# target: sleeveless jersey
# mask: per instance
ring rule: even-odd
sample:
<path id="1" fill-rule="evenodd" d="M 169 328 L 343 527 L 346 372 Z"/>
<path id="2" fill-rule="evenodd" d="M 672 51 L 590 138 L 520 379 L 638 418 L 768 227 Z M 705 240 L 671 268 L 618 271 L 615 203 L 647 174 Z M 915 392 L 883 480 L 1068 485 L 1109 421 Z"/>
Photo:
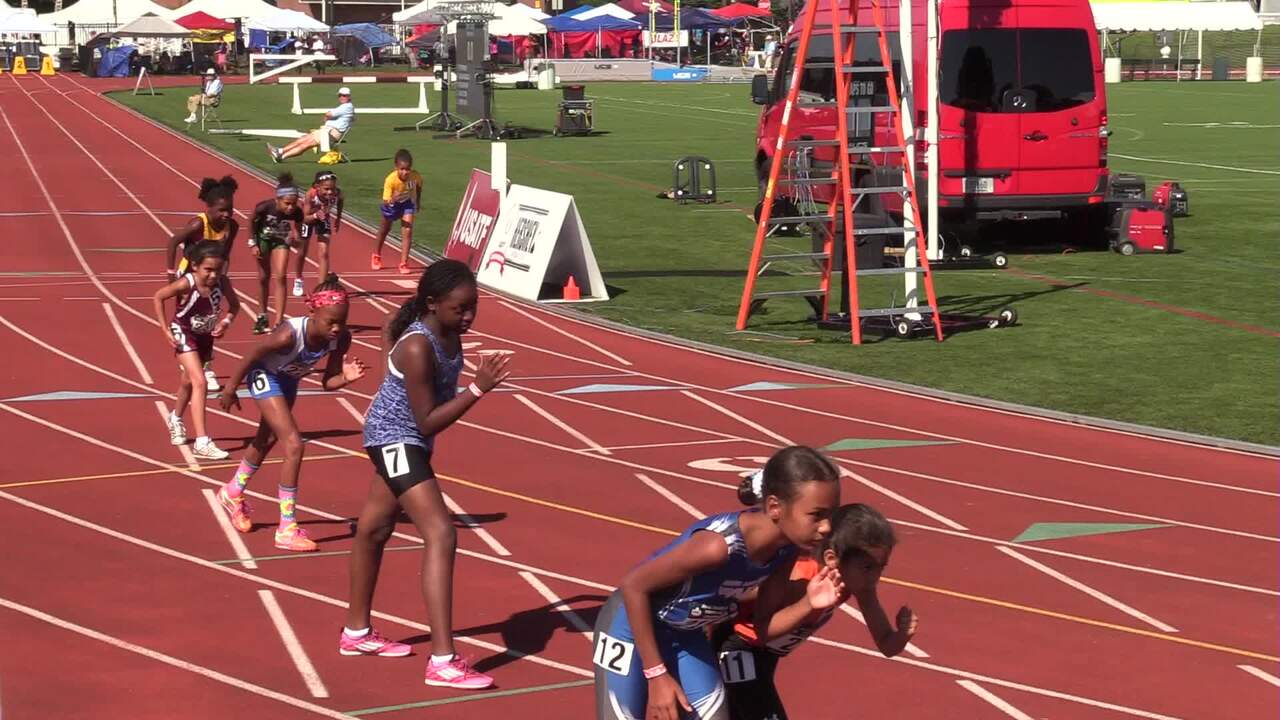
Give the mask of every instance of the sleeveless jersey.
<path id="1" fill-rule="evenodd" d="M 823 610 L 814 612 L 793 630 L 761 645 L 753 621 L 753 604 L 747 603 L 742 606 L 734 627 L 736 633 L 751 642 L 754 646 L 761 647 L 778 656 L 786 656 L 800 644 L 811 636 L 831 619 L 835 610 L 835 606 Z M 791 580 L 806 583 L 816 575 L 820 568 L 818 562 L 810 557 L 801 557 L 796 560 L 790 576 Z"/>
<path id="2" fill-rule="evenodd" d="M 211 225 L 207 213 L 202 212 L 197 215 L 202 224 L 202 239 L 212 241 L 225 242 L 229 233 L 231 225 L 229 220 L 222 231 L 215 231 Z"/>
<path id="3" fill-rule="evenodd" d="M 188 292 L 179 298 L 175 313 L 171 322 L 177 325 L 185 332 L 198 335 L 211 335 L 220 314 L 222 297 L 220 285 L 211 289 L 208 296 L 201 295 L 196 289 L 194 275 L 188 272 L 182 277 L 187 281 Z"/>
<path id="4" fill-rule="evenodd" d="M 283 243 L 287 241 L 292 228 L 290 222 L 301 222 L 303 218 L 302 210 L 300 205 L 295 205 L 294 210 L 287 214 L 279 211 L 275 199 L 271 199 L 260 202 L 255 209 L 255 217 L 259 219 L 257 240 Z"/>
<path id="5" fill-rule="evenodd" d="M 419 429 L 407 395 L 403 375 L 395 366 L 390 356 L 401 341 L 412 335 L 424 335 L 433 349 L 435 371 L 432 383 L 436 405 L 447 402 L 456 396 L 458 378 L 463 366 L 463 354 L 461 350 L 451 359 L 429 328 L 420 321 L 414 321 L 404 332 L 388 354 L 388 371 L 366 415 L 363 447 L 373 447 L 403 442 L 420 446 L 430 451 L 434 444 L 434 437 L 424 437 Z"/>
<path id="6" fill-rule="evenodd" d="M 688 630 L 717 624 L 734 616 L 738 610 L 739 600 L 751 590 L 759 585 L 781 564 L 791 558 L 794 548 L 786 547 L 764 564 L 757 564 L 750 559 L 739 523 L 741 515 L 757 510 L 745 510 L 713 515 L 692 525 L 668 545 L 656 553 L 653 557 L 659 556 L 690 540 L 695 533 L 703 531 L 716 533 L 722 537 L 728 549 L 727 561 L 716 569 L 689 578 L 680 586 L 656 594 L 652 601 L 658 619 L 672 628 Z"/>
<path id="7" fill-rule="evenodd" d="M 317 362 L 336 349 L 339 340 L 335 339 L 319 350 L 311 350 L 306 347 L 306 335 L 307 317 L 293 317 L 288 322 L 294 341 L 291 347 L 282 352 L 275 352 L 264 357 L 254 366 L 272 374 L 295 378 L 300 378 L 309 373 Z"/>

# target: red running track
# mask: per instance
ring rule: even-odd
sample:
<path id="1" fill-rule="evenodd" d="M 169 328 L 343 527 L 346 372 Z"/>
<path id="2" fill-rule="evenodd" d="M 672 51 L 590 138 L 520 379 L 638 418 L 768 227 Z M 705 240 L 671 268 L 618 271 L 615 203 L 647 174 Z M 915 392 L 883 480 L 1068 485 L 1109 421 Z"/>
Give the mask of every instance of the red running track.
<path id="1" fill-rule="evenodd" d="M 488 295 L 470 343 L 516 351 L 517 376 L 445 435 L 436 456 L 444 487 L 462 516 L 456 604 L 463 650 L 497 677 L 498 692 L 467 695 L 422 686 L 420 679 L 428 629 L 417 590 L 418 539 L 406 524 L 387 558 L 377 602 L 384 631 L 413 643 L 420 654 L 401 660 L 340 657 L 334 650 L 345 595 L 348 518 L 358 511 L 371 473 L 359 450 L 359 419 L 378 378 L 343 393 L 304 395 L 297 412 L 310 441 L 299 507 L 324 553 L 281 558 L 271 545 L 273 466 L 258 476 L 260 526 L 233 549 L 205 495 L 231 472 L 226 464 L 197 466 L 168 444 L 157 403 L 169 403 L 175 382 L 171 356 L 149 317 L 165 236 L 196 209 L 195 183 L 201 176 L 237 172 L 242 209 L 269 192 L 267 184 L 192 142 L 142 119 L 98 95 L 114 85 L 67 77 L 0 77 L 0 154 L 11 160 L 0 204 L 0 338 L 7 353 L 0 430 L 9 451 L 0 492 L 0 543 L 10 550 L 0 567 L 0 632 L 18 652 L 0 653 L 0 712 L 11 718 L 431 717 L 436 718 L 591 718 L 590 649 L 584 630 L 621 574 L 699 513 L 732 508 L 736 474 L 785 441 L 823 446 L 845 439 L 932 443 L 831 451 L 848 474 L 843 497 L 875 503 L 897 523 L 903 541 L 881 591 L 888 607 L 910 602 L 923 620 L 913 651 L 892 662 L 878 658 L 856 619 L 842 615 L 783 665 L 779 684 L 796 718 L 1270 718 L 1278 713 L 1276 459 L 941 401 L 629 335 Z M 363 272 L 369 238 L 351 228 L 335 239 L 335 268 L 366 293 L 354 306 L 359 355 L 380 366 L 378 329 L 407 292 L 397 274 Z M 1013 538 L 1035 522 L 1151 524 L 1155 529 L 1013 544 Z M 222 446 L 237 452 L 253 431 L 255 410 L 210 414 L 210 429 Z M 222 377 L 253 339 L 243 318 L 218 347 Z M 278 605 L 310 667 L 305 676 L 284 645 L 267 607 Z M 581 392 L 588 385 L 645 386 L 644 390 Z M 818 386 L 751 390 L 753 382 Z M 234 272 L 242 291 L 250 287 L 242 260 Z M 429 232 L 443 232 L 447 218 L 428 218 Z M 57 400 L 59 392 L 109 394 Z"/>

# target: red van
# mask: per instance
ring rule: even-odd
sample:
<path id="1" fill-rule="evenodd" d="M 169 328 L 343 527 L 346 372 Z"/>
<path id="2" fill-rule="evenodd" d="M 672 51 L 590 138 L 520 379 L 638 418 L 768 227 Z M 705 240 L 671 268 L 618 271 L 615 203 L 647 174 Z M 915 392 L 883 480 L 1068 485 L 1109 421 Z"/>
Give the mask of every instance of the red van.
<path id="1" fill-rule="evenodd" d="M 944 222 L 1068 218 L 1098 218 L 1107 188 L 1107 114 L 1099 44 L 1088 0 L 941 0 L 939 14 L 939 193 Z M 752 89 L 753 101 L 764 106 L 757 130 L 756 177 L 767 179 L 800 33 L 798 21 L 790 31 L 771 86 L 768 77 L 758 75 Z M 812 0 L 820 3 L 807 61 L 832 63 L 829 2 L 859 2 L 858 25 L 870 27 L 874 23 L 870 0 Z M 925 6 L 923 0 L 912 0 L 914 86 L 913 95 L 919 129 L 925 122 Z M 793 108 L 792 135 L 817 140 L 835 139 L 834 108 Z M 880 127 L 873 127 L 868 114 L 852 114 L 850 128 L 851 144 L 892 145 L 885 114 L 877 115 Z M 800 93 L 814 100 L 834 100 L 834 71 L 817 68 L 804 71 Z M 879 87 L 855 74 L 851 89 L 852 103 L 887 105 L 882 80 Z M 854 64 L 882 65 L 875 32 L 857 35 Z M 895 70 L 901 77 L 897 0 L 886 0 L 885 15 Z M 872 159 L 882 173 L 897 174 L 901 159 L 885 153 Z M 924 153 L 917 151 L 918 187 L 924 192 Z M 834 160 L 833 148 L 815 148 L 816 161 Z"/>

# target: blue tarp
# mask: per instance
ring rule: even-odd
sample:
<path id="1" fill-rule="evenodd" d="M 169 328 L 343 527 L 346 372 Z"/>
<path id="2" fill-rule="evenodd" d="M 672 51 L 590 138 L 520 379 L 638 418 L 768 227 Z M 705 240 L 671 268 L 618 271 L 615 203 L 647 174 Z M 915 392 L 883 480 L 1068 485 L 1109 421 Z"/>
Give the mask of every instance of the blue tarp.
<path id="1" fill-rule="evenodd" d="M 267 46 L 269 41 L 267 30 L 255 29 L 250 28 L 249 33 L 248 48 L 262 48 Z"/>
<path id="2" fill-rule="evenodd" d="M 340 25 L 332 28 L 331 36 L 354 36 L 364 43 L 368 47 L 374 49 L 395 45 L 397 41 L 394 37 L 384 31 L 376 25 L 369 23 L 353 23 Z"/>
<path id="3" fill-rule="evenodd" d="M 133 45 L 122 45 L 115 48 L 102 48 L 102 58 L 98 66 L 97 77 L 127 77 L 129 72 L 130 57 L 137 51 Z"/>

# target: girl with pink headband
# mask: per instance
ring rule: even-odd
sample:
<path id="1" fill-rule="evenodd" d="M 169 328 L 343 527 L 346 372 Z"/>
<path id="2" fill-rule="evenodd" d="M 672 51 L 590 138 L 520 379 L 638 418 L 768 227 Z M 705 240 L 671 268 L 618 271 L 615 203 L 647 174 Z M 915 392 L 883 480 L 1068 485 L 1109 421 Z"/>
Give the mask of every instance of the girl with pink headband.
<path id="1" fill-rule="evenodd" d="M 244 533 L 251 531 L 250 510 L 243 493 L 248 483 L 277 442 L 283 446 L 284 456 L 279 484 L 280 522 L 274 538 L 276 548 L 297 552 L 309 552 L 319 549 L 298 524 L 295 514 L 298 479 L 304 451 L 301 436 L 292 411 L 301 378 L 309 374 L 319 361 L 327 356 L 321 383 L 325 390 L 336 391 L 364 376 L 367 368 L 360 359 L 345 357 L 351 345 L 351 334 L 346 327 L 349 306 L 348 297 L 336 274 L 330 273 L 306 299 L 311 314 L 281 324 L 245 356 L 222 392 L 220 402 L 223 409 L 240 408 L 236 389 L 247 376 L 249 393 L 256 401 L 261 417 L 257 431 L 231 480 L 218 491 L 217 497 L 237 531 Z"/>

